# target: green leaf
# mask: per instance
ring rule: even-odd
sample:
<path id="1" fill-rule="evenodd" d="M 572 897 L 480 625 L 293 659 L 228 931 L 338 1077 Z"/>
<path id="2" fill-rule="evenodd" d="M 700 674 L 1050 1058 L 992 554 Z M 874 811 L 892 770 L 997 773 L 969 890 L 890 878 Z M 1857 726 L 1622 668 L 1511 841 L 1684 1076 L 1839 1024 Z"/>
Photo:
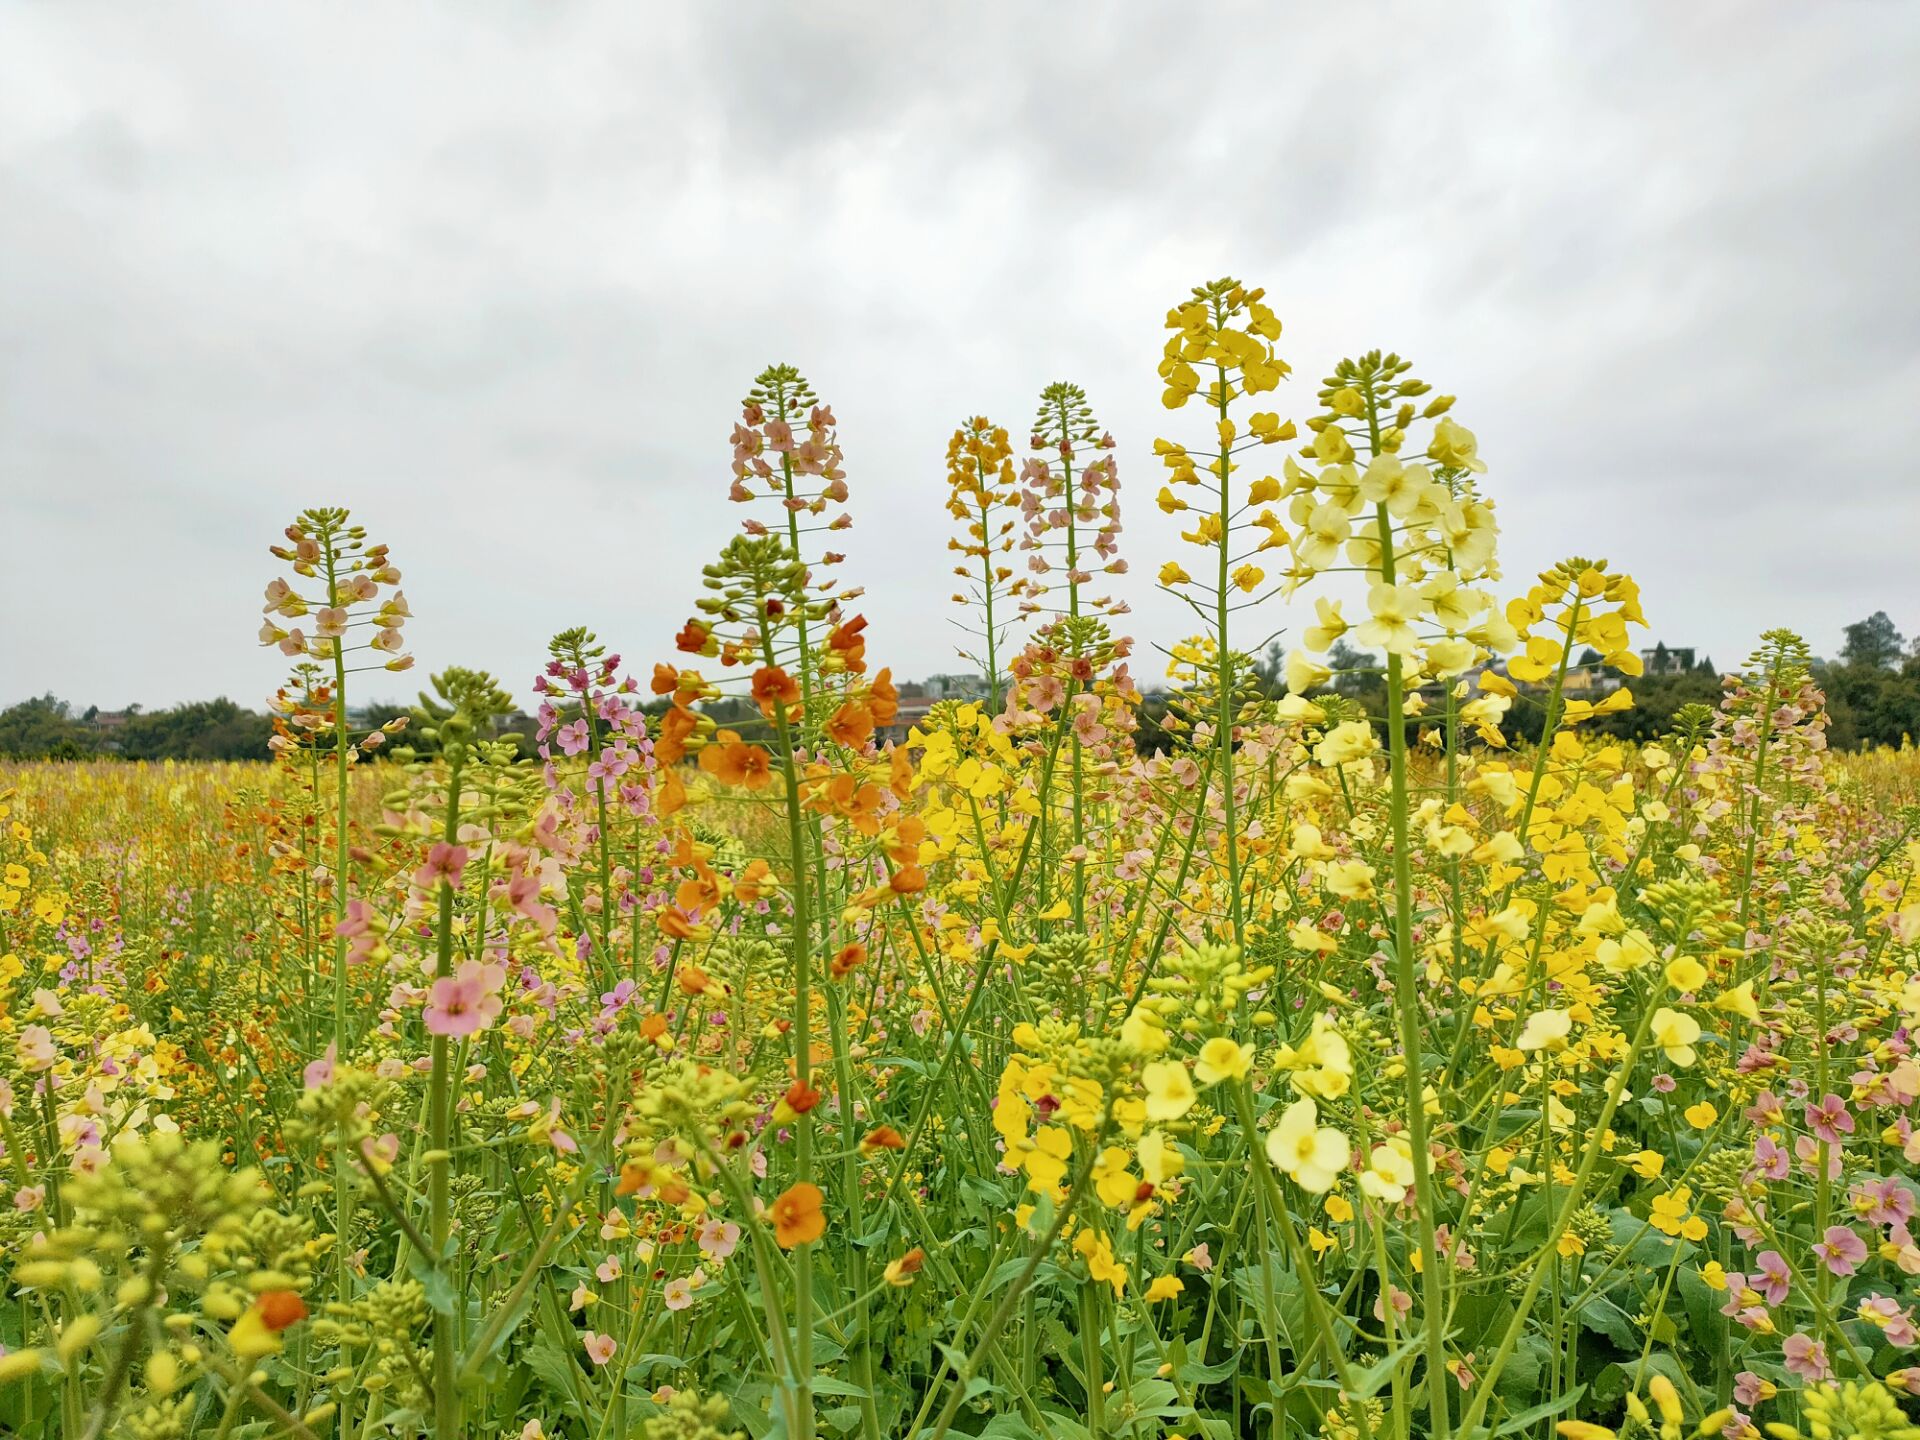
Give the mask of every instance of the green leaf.
<path id="1" fill-rule="evenodd" d="M 836 1377 L 817 1375 L 812 1378 L 811 1387 L 815 1395 L 839 1396 L 855 1398 L 869 1398 L 869 1391 Z"/>
<path id="2" fill-rule="evenodd" d="M 1585 1385 L 1577 1385 L 1564 1394 L 1507 1417 L 1492 1433 L 1496 1437 L 1524 1430 L 1540 1421 L 1560 1414 L 1571 1409 L 1585 1394 Z"/>

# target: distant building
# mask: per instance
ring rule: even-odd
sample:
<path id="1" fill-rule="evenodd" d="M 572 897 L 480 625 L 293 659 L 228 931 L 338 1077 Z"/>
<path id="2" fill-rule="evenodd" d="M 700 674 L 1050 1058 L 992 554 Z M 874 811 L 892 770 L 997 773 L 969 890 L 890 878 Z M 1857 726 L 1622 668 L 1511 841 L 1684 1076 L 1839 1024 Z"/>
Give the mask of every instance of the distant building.
<path id="1" fill-rule="evenodd" d="M 909 695 L 905 693 L 908 687 L 902 686 L 895 718 L 891 724 L 876 728 L 876 740 L 883 744 L 888 741 L 905 742 L 911 727 L 923 723 L 935 704 L 939 703 L 935 698 L 924 693 Z M 922 686 L 913 686 L 917 690 L 924 690 Z"/>
<path id="2" fill-rule="evenodd" d="M 970 674 L 937 674 L 928 677 L 918 685 L 929 697 L 936 699 L 987 699 L 991 691 L 983 675 Z"/>
<path id="3" fill-rule="evenodd" d="M 1654 647 L 1642 649 L 1640 653 L 1645 673 L 1652 675 L 1664 675 L 1690 673 L 1696 668 L 1696 650 L 1692 647 L 1670 647 L 1658 642 Z"/>

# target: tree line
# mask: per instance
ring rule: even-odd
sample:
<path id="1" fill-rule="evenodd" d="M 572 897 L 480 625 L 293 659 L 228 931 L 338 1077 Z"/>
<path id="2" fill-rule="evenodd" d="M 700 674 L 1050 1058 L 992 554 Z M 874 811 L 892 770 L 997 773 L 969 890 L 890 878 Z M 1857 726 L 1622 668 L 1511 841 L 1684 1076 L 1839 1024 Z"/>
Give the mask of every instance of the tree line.
<path id="1" fill-rule="evenodd" d="M 268 717 L 224 698 L 147 711 L 132 705 L 104 725 L 95 706 L 79 712 L 50 693 L 0 710 L 0 758 L 19 759 L 235 760 L 267 758 L 272 726 Z M 1920 741 L 1920 636 L 1907 640 L 1884 610 L 1846 627 L 1839 658 L 1814 664 L 1831 713 L 1830 744 L 1841 750 Z M 1675 711 L 1687 703 L 1718 704 L 1722 683 L 1710 659 L 1693 660 L 1690 652 L 1661 647 L 1649 672 L 1628 682 L 1636 703 L 1632 709 L 1594 718 L 1586 729 L 1644 742 L 1668 731 Z M 1339 673 L 1330 689 L 1376 714 L 1385 708 L 1378 659 L 1340 641 L 1329 660 Z M 1540 697 L 1523 693 L 1508 712 L 1505 729 L 1511 742 L 1537 737 L 1544 717 Z M 1142 707 L 1137 743 L 1148 752 L 1166 747 L 1159 722 L 1165 702 L 1150 700 Z M 1281 653 L 1277 646 L 1255 666 L 1261 685 L 1279 694 Z M 407 711 L 405 706 L 370 706 L 363 723 L 374 726 Z M 732 711 L 715 714 L 716 723 L 740 725 L 757 718 L 743 702 Z"/>

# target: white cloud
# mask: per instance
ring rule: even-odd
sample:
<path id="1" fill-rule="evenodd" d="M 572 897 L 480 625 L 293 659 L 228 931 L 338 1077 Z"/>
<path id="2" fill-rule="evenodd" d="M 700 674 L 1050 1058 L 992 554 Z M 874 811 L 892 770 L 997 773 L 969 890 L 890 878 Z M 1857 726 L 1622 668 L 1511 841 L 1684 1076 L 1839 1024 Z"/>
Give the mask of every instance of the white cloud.
<path id="1" fill-rule="evenodd" d="M 1339 355 L 1380 345 L 1408 354 L 1482 437 L 1513 587 L 1565 552 L 1605 555 L 1641 577 L 1655 634 L 1733 664 L 1763 628 L 1788 623 L 1831 651 L 1843 624 L 1879 607 L 1920 629 L 1910 554 L 1918 526 L 1920 283 L 1906 254 L 1920 207 L 1919 13 L 1908 7 L 1278 7 L 825 5 L 12 6 L 0 11 L 0 611 L 0 704 L 43 690 L 109 704 L 266 693 L 278 658 L 248 648 L 268 544 L 303 504 L 349 503 L 406 570 L 421 665 L 481 664 L 524 686 L 554 629 L 588 622 L 637 666 L 668 649 L 707 559 L 740 518 L 723 498 L 734 405 L 765 362 L 792 360 L 837 409 L 854 494 L 847 581 L 868 586 L 873 655 L 907 675 L 949 667 L 941 454 L 956 421 L 983 410 L 1021 433 L 1044 383 L 1074 378 L 1119 440 L 1136 634 L 1168 642 L 1183 621 L 1150 587 L 1177 529 L 1152 509 L 1151 439 L 1185 423 L 1158 406 L 1159 320 L 1190 284 L 1229 272 L 1267 286 L 1286 324 L 1293 414 Z"/>

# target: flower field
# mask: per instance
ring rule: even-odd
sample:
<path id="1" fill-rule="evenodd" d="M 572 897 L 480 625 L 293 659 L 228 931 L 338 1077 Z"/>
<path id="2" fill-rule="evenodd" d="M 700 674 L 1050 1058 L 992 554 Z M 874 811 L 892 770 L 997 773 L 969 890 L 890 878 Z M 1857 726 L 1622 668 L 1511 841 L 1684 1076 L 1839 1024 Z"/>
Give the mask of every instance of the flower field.
<path id="1" fill-rule="evenodd" d="M 1451 399 L 1377 351 L 1292 384 L 1262 292 L 1223 279 L 1170 310 L 1160 369 L 1168 414 L 1145 499 L 1189 525 L 1178 556 L 1125 555 L 1116 444 L 1077 386 L 1049 386 L 1029 428 L 966 420 L 946 453 L 952 561 L 987 699 L 941 701 L 907 727 L 893 674 L 835 576 L 851 499 L 833 410 L 787 365 L 760 374 L 732 420 L 730 497 L 747 517 L 681 615 L 612 647 L 577 629 L 508 678 L 421 661 L 431 680 L 413 717 L 365 729 L 356 708 L 411 663 L 398 558 L 342 510 L 310 509 L 276 539 L 258 640 L 287 661 L 271 756 L 250 764 L 0 765 L 0 1433 L 30 1437 L 337 1436 L 1157 1440 L 1161 1437 L 1918 1437 L 1904 1410 L 1920 1386 L 1920 1055 L 1920 759 L 1911 749 L 1832 755 L 1805 644 L 1770 631 L 1714 708 L 1692 704 L 1646 746 L 1598 735 L 1588 722 L 1631 705 L 1643 616 L 1633 580 L 1601 559 L 1573 558 L 1518 584 L 1499 571 L 1496 484 Z M 1130 559 L 1190 606 L 1194 633 L 1167 647 L 1170 696 L 1147 748 L 1125 607 L 1108 593 Z M 1329 687 L 1343 637 L 1382 655 L 1378 713 Z M 1545 712 L 1537 745 L 1501 729 L 1521 694 Z M 1272 680 L 1253 661 L 1277 626 L 1296 639 Z M 531 679 L 537 739 L 503 731 Z"/>

